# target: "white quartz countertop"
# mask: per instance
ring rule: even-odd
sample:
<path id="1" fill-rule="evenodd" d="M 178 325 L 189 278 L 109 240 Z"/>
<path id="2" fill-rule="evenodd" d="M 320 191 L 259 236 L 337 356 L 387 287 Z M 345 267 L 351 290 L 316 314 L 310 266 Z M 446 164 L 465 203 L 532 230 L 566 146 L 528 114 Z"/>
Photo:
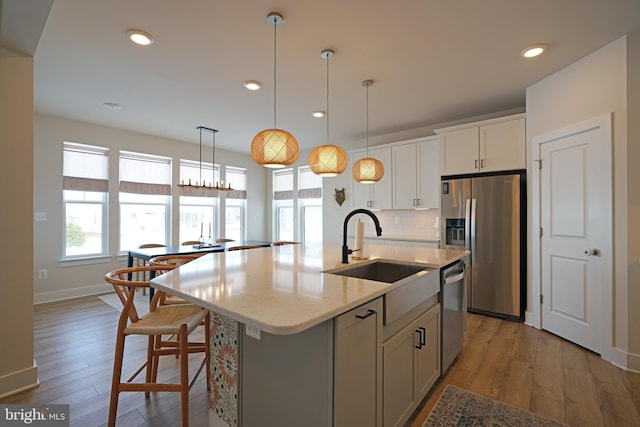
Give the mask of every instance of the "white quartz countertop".
<path id="1" fill-rule="evenodd" d="M 331 274 L 322 271 L 348 266 L 341 263 L 341 245 L 307 245 L 297 244 L 227 252 L 213 253 L 205 255 L 151 281 L 153 287 L 183 298 L 203 307 L 230 317 L 240 322 L 272 334 L 283 335 L 298 333 L 378 297 L 406 283 L 407 278 L 392 284 Z M 439 268 L 464 257 L 467 253 L 461 250 L 439 249 L 382 245 L 367 245 L 369 260 L 355 261 L 350 258 L 350 265 L 369 262 L 375 258 L 421 264 L 433 268 Z"/>

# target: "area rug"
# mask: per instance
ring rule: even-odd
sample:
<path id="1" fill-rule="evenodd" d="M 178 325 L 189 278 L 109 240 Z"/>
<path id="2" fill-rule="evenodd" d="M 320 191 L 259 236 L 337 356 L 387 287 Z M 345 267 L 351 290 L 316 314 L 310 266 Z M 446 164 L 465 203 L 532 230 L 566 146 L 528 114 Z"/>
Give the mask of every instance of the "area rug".
<path id="1" fill-rule="evenodd" d="M 448 384 L 422 427 L 451 426 L 523 427 L 552 427 L 565 425 L 525 410 L 477 394 Z"/>
<path id="2" fill-rule="evenodd" d="M 139 316 L 149 313 L 149 305 L 150 299 L 149 294 L 143 295 L 142 292 L 136 292 L 134 298 L 134 303 Z M 110 294 L 100 295 L 98 298 L 113 308 L 120 312 L 122 311 L 123 305 L 115 292 Z"/>

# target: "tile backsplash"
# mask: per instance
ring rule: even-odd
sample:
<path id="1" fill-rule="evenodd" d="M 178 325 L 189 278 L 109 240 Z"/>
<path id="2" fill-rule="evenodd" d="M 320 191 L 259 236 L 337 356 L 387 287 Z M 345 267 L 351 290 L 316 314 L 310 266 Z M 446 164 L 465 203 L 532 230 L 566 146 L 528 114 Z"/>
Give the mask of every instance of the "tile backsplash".
<path id="1" fill-rule="evenodd" d="M 388 238 L 410 239 L 421 240 L 440 240 L 440 216 L 438 208 L 428 210 L 402 210 L 380 211 L 374 212 L 378 218 L 383 231 L 382 238 Z M 375 236 L 375 229 L 372 222 L 366 218 L 361 218 L 365 223 L 365 237 L 371 237 Z"/>

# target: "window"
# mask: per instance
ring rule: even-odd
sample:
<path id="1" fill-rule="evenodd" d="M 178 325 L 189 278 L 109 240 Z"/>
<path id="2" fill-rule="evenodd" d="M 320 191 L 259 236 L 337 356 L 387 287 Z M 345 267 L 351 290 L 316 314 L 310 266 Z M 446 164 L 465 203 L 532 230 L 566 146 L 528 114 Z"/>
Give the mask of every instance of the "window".
<path id="1" fill-rule="evenodd" d="M 107 205 L 108 197 L 108 149 L 101 147 L 65 142 L 63 146 L 63 198 L 64 220 L 64 237 L 63 258 L 69 258 L 107 255 L 108 249 Z"/>
<path id="2" fill-rule="evenodd" d="M 323 221 L 322 216 L 322 178 L 312 172 L 309 166 L 298 168 L 298 191 L 299 207 L 303 230 L 302 241 L 308 243 L 321 243 L 323 234 L 322 225 Z"/>
<path id="3" fill-rule="evenodd" d="M 199 240 L 201 236 L 207 242 L 215 240 L 218 235 L 218 228 L 219 191 L 211 189 L 206 189 L 191 187 L 179 187 L 179 201 L 180 205 L 179 214 L 179 238 L 181 242 L 189 240 Z M 180 160 L 180 182 L 188 183 L 190 179 L 192 183 L 205 181 L 208 185 L 219 181 L 219 166 L 208 163 L 203 163 L 187 160 Z"/>
<path id="4" fill-rule="evenodd" d="M 275 221 L 274 240 L 282 240 L 291 241 L 295 240 L 295 224 L 293 202 L 293 192 L 294 188 L 293 175 L 293 169 L 281 169 L 273 172 L 273 192 Z"/>
<path id="5" fill-rule="evenodd" d="M 170 225 L 171 162 L 170 158 L 131 152 L 121 151 L 119 160 L 120 186 L 119 200 L 120 204 L 120 251 L 136 248 L 145 243 L 154 243 L 167 244 L 170 240 Z"/>
<path id="6" fill-rule="evenodd" d="M 220 185 L 231 185 L 234 191 L 226 192 L 225 205 L 225 233 L 224 237 L 235 240 L 246 240 L 246 214 L 246 200 L 247 194 L 246 190 L 247 186 L 246 179 L 246 169 L 228 166 L 225 169 L 226 184 L 220 183 Z"/>

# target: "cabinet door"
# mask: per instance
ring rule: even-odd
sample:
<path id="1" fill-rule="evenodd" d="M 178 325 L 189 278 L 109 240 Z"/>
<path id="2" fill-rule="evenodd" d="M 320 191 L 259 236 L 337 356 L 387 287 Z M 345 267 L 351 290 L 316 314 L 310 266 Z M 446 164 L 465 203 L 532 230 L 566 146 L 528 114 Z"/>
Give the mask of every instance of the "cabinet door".
<path id="1" fill-rule="evenodd" d="M 417 200 L 416 207 L 421 208 L 439 208 L 440 204 L 440 177 L 438 169 L 438 143 L 436 139 L 424 141 L 417 144 L 417 154 L 418 164 L 417 169 L 418 185 Z"/>
<path id="2" fill-rule="evenodd" d="M 440 161 L 440 171 L 441 175 L 449 175 L 467 173 L 471 173 L 479 171 L 479 148 L 478 144 L 479 138 L 478 131 L 478 127 L 471 127 L 443 133 L 439 137 L 439 145 L 438 149 Z"/>
<path id="3" fill-rule="evenodd" d="M 381 180 L 372 185 L 372 203 L 370 208 L 379 209 L 392 209 L 392 162 L 391 147 L 370 150 L 370 156 L 381 161 L 384 167 L 384 175 Z"/>
<path id="4" fill-rule="evenodd" d="M 417 351 L 416 360 L 417 366 L 416 371 L 417 393 L 416 400 L 419 401 L 425 396 L 432 386 L 440 376 L 440 305 L 437 304 L 417 319 L 417 327 L 423 343 Z"/>
<path id="5" fill-rule="evenodd" d="M 419 170 L 418 171 L 416 158 L 417 152 L 417 144 L 407 144 L 392 147 L 392 154 L 393 164 L 392 168 L 393 190 L 393 209 L 415 209 L 418 196 L 417 186 Z"/>
<path id="6" fill-rule="evenodd" d="M 400 426 L 406 421 L 413 411 L 415 402 L 415 380 L 414 367 L 415 347 L 418 342 L 418 336 L 416 330 L 416 322 L 414 321 L 401 330 L 383 344 L 383 415 L 385 427 Z"/>
<path id="7" fill-rule="evenodd" d="M 482 126 L 479 129 L 480 155 L 481 171 L 493 171 L 515 169 L 523 169 L 526 167 L 525 158 L 525 119 L 510 120 L 505 122 Z"/>
<path id="8" fill-rule="evenodd" d="M 334 377 L 334 426 L 352 426 L 356 425 L 381 426 L 382 411 L 381 406 L 381 355 L 382 301 L 377 299 L 337 317 L 335 322 Z"/>

